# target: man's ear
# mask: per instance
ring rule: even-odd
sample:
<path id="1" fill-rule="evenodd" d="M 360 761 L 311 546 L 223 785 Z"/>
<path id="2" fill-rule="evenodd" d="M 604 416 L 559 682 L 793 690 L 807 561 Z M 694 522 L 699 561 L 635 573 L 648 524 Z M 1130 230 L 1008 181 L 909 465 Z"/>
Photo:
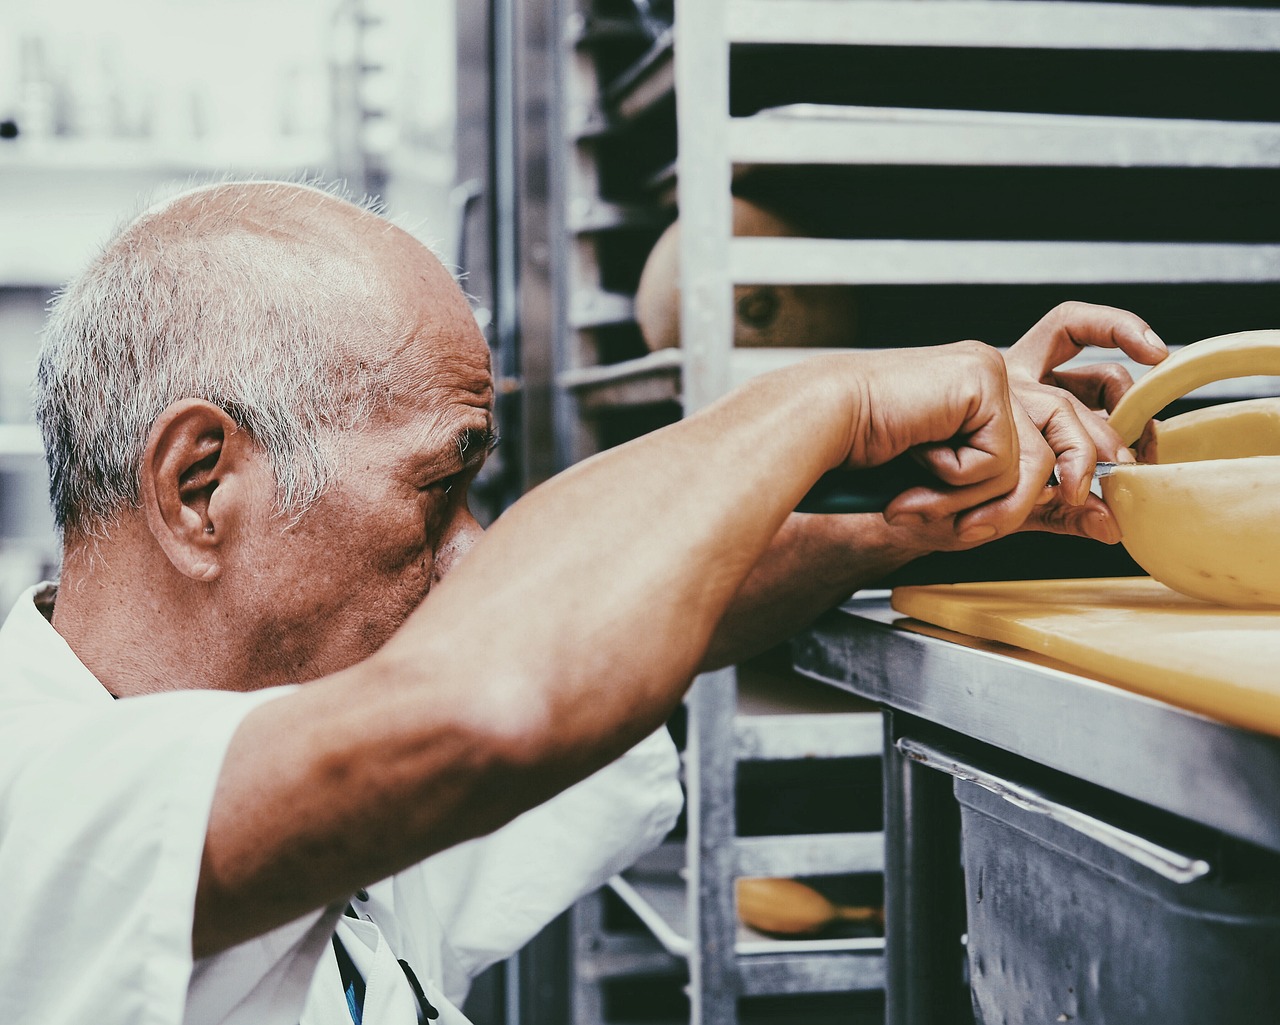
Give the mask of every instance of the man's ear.
<path id="1" fill-rule="evenodd" d="M 243 506 L 251 491 L 251 469 L 256 449 L 245 432 L 219 407 L 202 399 L 184 399 L 169 405 L 151 427 L 142 463 L 140 496 L 149 529 L 176 570 L 196 581 L 213 582 L 223 571 L 230 528 L 245 515 Z"/>

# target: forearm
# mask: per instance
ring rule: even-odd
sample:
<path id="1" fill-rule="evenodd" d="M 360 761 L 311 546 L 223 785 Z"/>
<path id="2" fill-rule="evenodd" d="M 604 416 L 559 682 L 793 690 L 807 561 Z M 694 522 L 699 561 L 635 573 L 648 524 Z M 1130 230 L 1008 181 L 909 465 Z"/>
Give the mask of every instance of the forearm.
<path id="1" fill-rule="evenodd" d="M 738 591 L 713 636 L 702 667 L 706 670 L 739 661 L 766 650 L 810 623 L 817 616 L 858 589 L 880 579 L 909 562 L 934 550 L 921 531 L 892 527 L 878 514 L 856 515 L 795 515 L 790 516 Z"/>

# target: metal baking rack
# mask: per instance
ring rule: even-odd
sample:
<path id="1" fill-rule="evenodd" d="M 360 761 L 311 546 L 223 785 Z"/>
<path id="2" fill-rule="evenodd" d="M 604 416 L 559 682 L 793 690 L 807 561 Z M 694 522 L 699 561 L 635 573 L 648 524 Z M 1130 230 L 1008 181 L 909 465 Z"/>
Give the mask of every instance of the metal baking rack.
<path id="1" fill-rule="evenodd" d="M 1226 331 L 1276 326 L 1272 295 L 1280 276 L 1280 219 L 1273 216 L 1280 183 L 1280 13 L 1277 7 L 1017 0 L 679 0 L 672 29 L 646 35 L 617 0 L 556 0 L 551 6 L 557 79 L 551 114 L 552 249 L 566 253 L 556 276 L 553 421 L 560 466 L 702 408 L 746 378 L 811 354 L 800 349 L 733 349 L 735 285 L 846 285 L 860 288 L 894 331 L 855 345 L 936 343 L 936 326 L 1006 345 L 1058 296 L 1130 305 L 1149 317 L 1174 346 Z M 733 782 L 753 730 L 772 759 L 796 758 L 794 724 L 830 740 L 816 757 L 870 756 L 873 713 L 808 721 L 802 714 L 751 719 L 740 714 L 736 669 L 701 676 L 687 703 L 687 838 L 613 883 L 613 895 L 588 898 L 574 912 L 574 1022 L 612 1021 L 602 987 L 627 976 L 688 978 L 689 1020 L 706 1025 L 739 1022 L 742 996 L 880 988 L 882 959 L 875 942 L 820 950 L 749 936 L 735 921 L 733 889 L 736 876 L 878 872 L 884 857 L 875 831 L 807 846 L 808 837 L 775 838 L 752 854 L 751 839 L 736 835 Z M 647 352 L 634 320 L 633 294 L 644 254 L 677 210 L 681 219 L 682 348 Z M 762 197 L 814 228 L 797 238 L 733 238 L 730 227 L 732 194 Z M 1210 385 L 1194 397 L 1202 402 L 1280 392 L 1274 377 Z M 644 927 L 640 934 L 614 935 L 603 908 L 620 900 Z M 930 93 L 922 85 L 950 73 L 952 80 Z M 1000 91 L 977 92 L 981 76 Z"/>

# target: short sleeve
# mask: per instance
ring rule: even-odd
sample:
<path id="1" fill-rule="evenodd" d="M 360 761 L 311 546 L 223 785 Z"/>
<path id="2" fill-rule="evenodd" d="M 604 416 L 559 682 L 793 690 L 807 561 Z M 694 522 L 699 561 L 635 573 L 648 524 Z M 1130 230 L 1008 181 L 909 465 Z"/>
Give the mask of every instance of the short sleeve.
<path id="1" fill-rule="evenodd" d="M 490 834 L 439 853 L 423 863 L 430 900 L 440 919 L 445 941 L 464 977 L 444 979 L 446 995 L 457 1004 L 463 1000 L 469 980 L 489 965 L 512 955 L 566 908 L 658 845 L 672 829 L 684 801 L 678 778 L 678 757 L 669 734 L 663 728 L 602 770 Z"/>
<path id="2" fill-rule="evenodd" d="M 5 922 L 0 932 L 0 1022 L 17 1023 L 93 1022 L 97 1025 L 176 1025 L 183 1022 L 192 970 L 191 935 L 195 894 L 212 797 L 230 738 L 249 710 L 290 688 L 279 688 L 250 694 L 190 690 L 98 704 L 38 700 L 6 706 L 0 726 L 0 877 L 6 885 Z"/>

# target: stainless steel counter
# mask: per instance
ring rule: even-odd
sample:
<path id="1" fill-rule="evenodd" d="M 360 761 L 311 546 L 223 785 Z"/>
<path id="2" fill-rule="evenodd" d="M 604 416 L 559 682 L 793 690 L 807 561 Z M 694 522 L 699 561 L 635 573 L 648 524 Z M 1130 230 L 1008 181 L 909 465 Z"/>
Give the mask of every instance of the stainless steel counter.
<path id="1" fill-rule="evenodd" d="M 1280 739 L 1244 731 L 1077 674 L 1066 666 L 1020 656 L 1016 649 L 979 642 L 917 624 L 893 612 L 882 594 L 855 599 L 829 613 L 793 642 L 794 664 L 800 672 L 879 703 L 885 708 L 886 966 L 889 1022 L 895 1025 L 972 1021 L 961 938 L 965 930 L 964 888 L 960 871 L 959 820 L 952 779 L 972 780 L 1023 807 L 1030 806 L 1136 860 L 1177 882 L 1210 872 L 1207 862 L 1178 848 L 1178 838 L 1190 836 L 1189 848 L 1209 849 L 1197 838 L 1221 835 L 1280 853 Z M 1161 827 L 1139 836 L 1153 820 Z"/>

